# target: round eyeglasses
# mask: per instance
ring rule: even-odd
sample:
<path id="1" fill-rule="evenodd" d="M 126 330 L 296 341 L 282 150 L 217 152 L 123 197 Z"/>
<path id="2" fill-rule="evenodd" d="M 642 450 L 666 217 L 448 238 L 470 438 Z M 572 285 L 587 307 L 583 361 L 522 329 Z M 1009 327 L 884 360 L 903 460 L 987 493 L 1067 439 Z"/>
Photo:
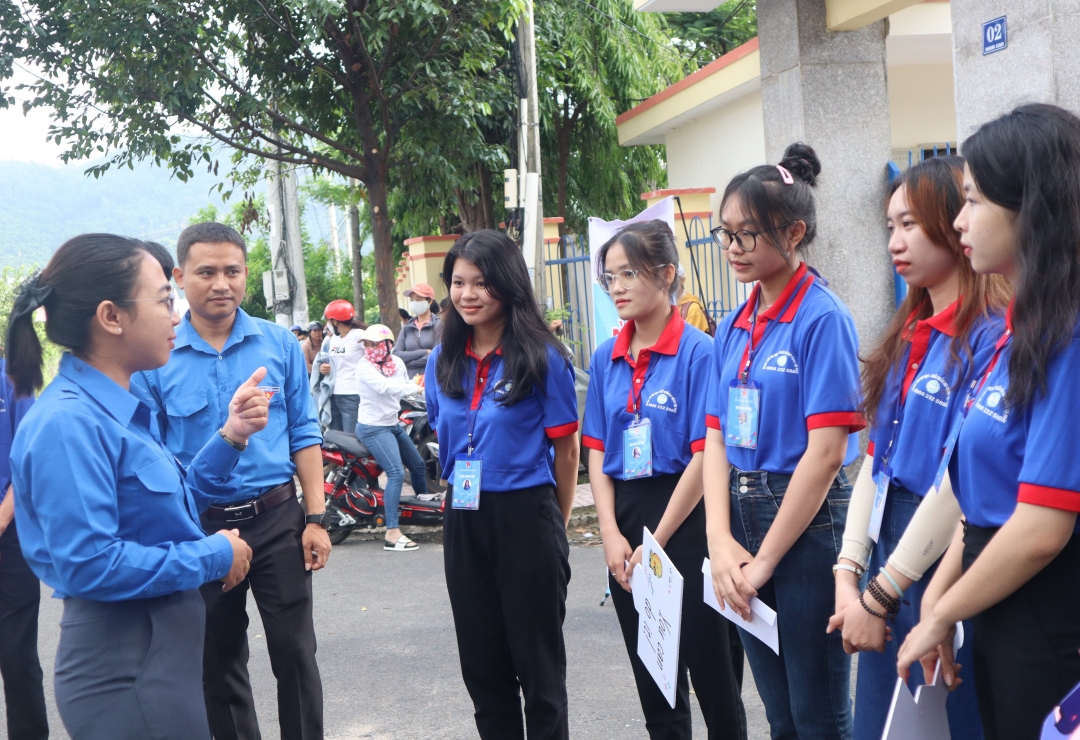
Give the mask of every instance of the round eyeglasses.
<path id="1" fill-rule="evenodd" d="M 153 302 L 167 304 L 170 315 L 175 311 L 175 306 L 177 298 L 177 294 L 174 290 L 170 290 L 167 296 L 161 298 L 147 299 L 131 299 L 124 301 L 128 303 L 135 302 Z"/>
<path id="2" fill-rule="evenodd" d="M 616 280 L 626 291 L 634 288 L 637 283 L 638 275 L 643 270 L 626 269 L 613 273 L 605 272 L 600 275 L 598 279 L 601 287 L 605 292 L 610 292 Z M 668 266 L 668 263 L 650 268 L 653 270 L 660 270 Z"/>
<path id="3" fill-rule="evenodd" d="M 756 239 L 759 235 L 789 226 L 797 222 L 791 221 L 766 229 L 754 232 L 747 230 L 730 231 L 720 227 L 713 228 L 710 232 L 714 243 L 723 250 L 728 250 L 733 243 L 737 243 L 740 249 L 746 252 L 752 252 L 756 247 Z"/>

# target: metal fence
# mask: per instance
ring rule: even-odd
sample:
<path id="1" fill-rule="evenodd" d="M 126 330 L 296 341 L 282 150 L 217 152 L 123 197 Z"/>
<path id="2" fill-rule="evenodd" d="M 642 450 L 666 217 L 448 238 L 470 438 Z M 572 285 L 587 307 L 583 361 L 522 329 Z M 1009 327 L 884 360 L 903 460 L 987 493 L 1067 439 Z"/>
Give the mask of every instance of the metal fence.
<path id="1" fill-rule="evenodd" d="M 549 250 L 549 256 L 554 257 L 545 261 L 546 269 L 545 282 L 548 298 L 548 308 L 559 313 L 562 321 L 561 337 L 571 348 L 576 366 L 588 371 L 594 347 L 592 327 L 592 282 L 590 257 L 586 238 L 582 235 L 566 235 L 560 239 L 556 248 Z"/>
<path id="2" fill-rule="evenodd" d="M 697 216 L 683 220 L 676 216 L 676 230 L 682 230 L 686 248 L 690 255 L 690 263 L 683 266 L 687 274 L 687 291 L 700 298 L 711 316 L 719 324 L 727 314 L 747 299 L 753 286 L 738 282 L 731 273 L 722 252 L 712 239 L 710 231 L 712 227 L 711 216 L 707 222 Z"/>

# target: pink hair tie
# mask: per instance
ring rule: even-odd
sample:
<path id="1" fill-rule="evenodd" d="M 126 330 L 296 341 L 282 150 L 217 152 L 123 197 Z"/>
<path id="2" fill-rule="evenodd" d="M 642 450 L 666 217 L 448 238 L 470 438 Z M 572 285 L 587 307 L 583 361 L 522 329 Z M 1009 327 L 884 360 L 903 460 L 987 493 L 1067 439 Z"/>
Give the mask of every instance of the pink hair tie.
<path id="1" fill-rule="evenodd" d="M 784 183 L 788 185 L 793 185 L 794 181 L 793 177 L 787 169 L 780 165 L 776 165 L 776 167 L 781 176 Z"/>

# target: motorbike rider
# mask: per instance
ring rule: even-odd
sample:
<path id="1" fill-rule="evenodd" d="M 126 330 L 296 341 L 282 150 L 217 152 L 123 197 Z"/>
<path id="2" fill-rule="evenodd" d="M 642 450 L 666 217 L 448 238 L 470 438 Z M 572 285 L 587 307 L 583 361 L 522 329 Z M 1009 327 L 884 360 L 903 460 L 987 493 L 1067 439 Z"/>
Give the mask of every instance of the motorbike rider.
<path id="1" fill-rule="evenodd" d="M 331 419 L 329 429 L 337 431 L 352 431 L 356 425 L 357 411 L 360 400 L 356 389 L 355 366 L 364 353 L 359 337 L 365 327 L 356 317 L 354 307 L 347 300 L 339 299 L 328 303 L 323 314 L 331 335 L 328 348 L 329 362 L 321 363 L 320 370 L 321 375 L 330 375 L 333 369 L 333 389 L 330 401 Z"/>
<path id="2" fill-rule="evenodd" d="M 324 338 L 323 325 L 317 321 L 313 321 L 308 325 L 306 337 L 301 342 L 301 349 L 304 355 L 308 374 L 310 375 L 313 363 L 317 353 L 320 352 Z"/>
<path id="3" fill-rule="evenodd" d="M 408 379 L 405 363 L 391 353 L 393 338 L 390 328 L 376 323 L 358 335 L 365 353 L 355 365 L 356 384 L 360 400 L 355 435 L 371 452 L 388 477 L 384 493 L 384 507 L 386 518 L 386 530 L 384 550 L 396 552 L 416 551 L 419 546 L 402 534 L 398 525 L 398 510 L 405 469 L 409 469 L 412 485 L 417 495 L 427 494 L 425 464 L 407 433 L 397 422 L 401 399 L 418 392 L 418 385 Z"/>
<path id="4" fill-rule="evenodd" d="M 432 310 L 434 302 L 434 291 L 431 286 L 425 283 L 418 283 L 404 292 L 404 296 L 410 300 L 409 312 L 413 316 L 402 326 L 393 349 L 393 354 L 402 359 L 407 367 L 409 377 L 415 377 L 424 373 L 431 352 L 441 339 L 442 323 Z"/>

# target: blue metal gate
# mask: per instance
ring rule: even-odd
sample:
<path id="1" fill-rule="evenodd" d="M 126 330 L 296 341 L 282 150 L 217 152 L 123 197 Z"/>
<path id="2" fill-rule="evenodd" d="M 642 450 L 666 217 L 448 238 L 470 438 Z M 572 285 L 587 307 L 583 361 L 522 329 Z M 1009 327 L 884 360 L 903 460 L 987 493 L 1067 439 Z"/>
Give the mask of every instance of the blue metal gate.
<path id="1" fill-rule="evenodd" d="M 691 255 L 691 263 L 683 266 L 687 274 L 687 287 L 689 292 L 701 298 L 707 309 L 718 325 L 727 314 L 746 300 L 754 286 L 738 282 L 727 268 L 722 252 L 711 239 L 711 216 L 707 222 L 696 216 L 683 221 L 677 216 L 676 228 L 682 230 L 685 244 Z"/>
<path id="2" fill-rule="evenodd" d="M 591 263 L 586 238 L 581 235 L 565 235 L 559 241 L 557 258 L 545 261 L 547 272 L 545 276 L 549 308 L 562 314 L 562 337 L 570 345 L 576 366 L 588 371 L 594 347 L 592 324 L 592 286 Z"/>

